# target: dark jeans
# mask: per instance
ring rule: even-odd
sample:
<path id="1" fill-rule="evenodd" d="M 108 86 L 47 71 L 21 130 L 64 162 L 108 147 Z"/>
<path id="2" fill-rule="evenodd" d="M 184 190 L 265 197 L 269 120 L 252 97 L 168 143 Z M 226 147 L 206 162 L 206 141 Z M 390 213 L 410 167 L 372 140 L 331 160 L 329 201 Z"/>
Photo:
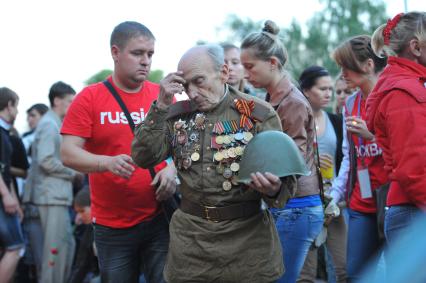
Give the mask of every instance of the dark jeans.
<path id="1" fill-rule="evenodd" d="M 378 262 L 380 253 L 381 244 L 379 240 L 376 215 L 375 213 L 364 213 L 352 210 L 348 208 L 349 215 L 347 249 L 347 276 L 348 282 L 357 282 L 361 279 L 362 271 L 370 264 L 376 266 Z"/>
<path id="2" fill-rule="evenodd" d="M 129 228 L 121 229 L 107 227 L 98 224 L 94 224 L 94 235 L 98 256 L 102 283 L 137 283 L 139 276 L 141 263 L 143 263 L 143 270 L 147 283 L 161 283 L 165 282 L 163 278 L 163 270 L 168 250 L 169 238 L 168 224 L 162 212 L 153 219 Z"/>

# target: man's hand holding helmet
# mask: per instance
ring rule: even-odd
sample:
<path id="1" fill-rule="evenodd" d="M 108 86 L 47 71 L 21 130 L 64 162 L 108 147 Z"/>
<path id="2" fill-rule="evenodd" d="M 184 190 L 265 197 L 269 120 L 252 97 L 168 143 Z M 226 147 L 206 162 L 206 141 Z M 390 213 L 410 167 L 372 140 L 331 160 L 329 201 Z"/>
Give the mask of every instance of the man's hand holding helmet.
<path id="1" fill-rule="evenodd" d="M 279 193 L 282 183 L 279 177 L 271 173 L 267 172 L 263 174 L 259 172 L 255 172 L 257 173 L 252 173 L 250 174 L 251 180 L 252 181 L 248 184 L 249 188 L 256 190 L 270 197 L 274 197 L 275 196 Z"/>

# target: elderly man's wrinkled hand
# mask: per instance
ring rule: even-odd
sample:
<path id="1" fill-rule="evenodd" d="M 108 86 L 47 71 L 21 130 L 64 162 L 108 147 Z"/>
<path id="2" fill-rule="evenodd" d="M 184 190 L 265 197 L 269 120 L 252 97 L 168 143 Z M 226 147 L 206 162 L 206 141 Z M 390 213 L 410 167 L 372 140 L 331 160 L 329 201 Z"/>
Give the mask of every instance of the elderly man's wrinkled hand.
<path id="1" fill-rule="evenodd" d="M 177 186 L 176 179 L 176 169 L 173 163 L 172 163 L 157 173 L 154 178 L 151 184 L 152 185 L 157 186 L 156 192 L 156 200 L 158 201 L 162 201 L 167 199 L 171 197 L 176 191 Z"/>
<path id="2" fill-rule="evenodd" d="M 275 175 L 268 172 L 263 173 L 257 172 L 251 174 L 251 181 L 248 186 L 252 189 L 256 190 L 270 197 L 276 196 L 279 193 L 281 186 L 282 183 L 279 177 Z"/>
<path id="3" fill-rule="evenodd" d="M 160 93 L 158 97 L 157 103 L 157 107 L 161 109 L 165 109 L 172 104 L 174 95 L 178 93 L 180 94 L 185 91 L 184 85 L 186 81 L 182 77 L 182 72 L 178 71 L 178 72 L 171 73 L 161 80 L 160 85 Z"/>

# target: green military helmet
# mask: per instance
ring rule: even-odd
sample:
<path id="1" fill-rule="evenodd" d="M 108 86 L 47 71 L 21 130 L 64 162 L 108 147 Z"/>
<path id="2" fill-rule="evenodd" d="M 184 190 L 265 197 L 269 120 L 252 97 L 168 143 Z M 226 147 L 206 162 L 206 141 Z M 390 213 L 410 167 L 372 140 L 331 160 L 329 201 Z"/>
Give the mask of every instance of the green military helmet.
<path id="1" fill-rule="evenodd" d="M 310 172 L 295 142 L 286 134 L 280 131 L 265 131 L 258 134 L 249 142 L 244 151 L 240 165 L 238 180 L 238 182 L 248 184 L 251 180 L 250 174 L 257 172 L 263 173 L 268 172 L 280 177 L 283 177 L 293 175 L 310 175 Z"/>

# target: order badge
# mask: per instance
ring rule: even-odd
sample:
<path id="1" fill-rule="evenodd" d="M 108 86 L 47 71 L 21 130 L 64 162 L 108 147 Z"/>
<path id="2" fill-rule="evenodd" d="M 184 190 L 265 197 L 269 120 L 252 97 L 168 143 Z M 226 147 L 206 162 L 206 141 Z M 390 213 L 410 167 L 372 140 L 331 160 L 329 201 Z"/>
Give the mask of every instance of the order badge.
<path id="1" fill-rule="evenodd" d="M 367 167 L 361 167 L 363 168 L 359 168 L 357 171 L 358 180 L 360 187 L 361 198 L 365 199 L 367 198 L 371 198 L 372 196 L 372 192 L 369 174 L 368 169 Z"/>

